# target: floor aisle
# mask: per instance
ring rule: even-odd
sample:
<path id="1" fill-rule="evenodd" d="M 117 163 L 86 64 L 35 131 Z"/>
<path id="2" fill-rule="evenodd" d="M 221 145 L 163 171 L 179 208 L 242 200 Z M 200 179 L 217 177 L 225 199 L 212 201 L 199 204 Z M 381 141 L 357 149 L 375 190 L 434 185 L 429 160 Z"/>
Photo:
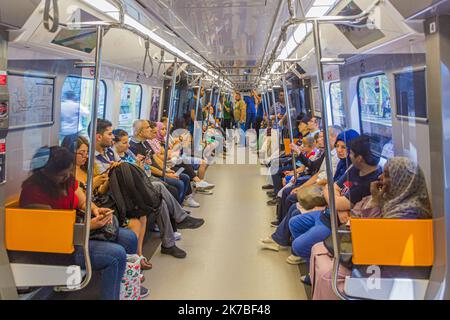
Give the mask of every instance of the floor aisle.
<path id="1" fill-rule="evenodd" d="M 287 264 L 285 260 L 289 254 L 287 251 L 275 252 L 261 250 L 258 241 L 273 232 L 270 223 L 274 218 L 274 208 L 266 206 L 267 195 L 260 189 L 266 180 L 260 173 L 260 165 L 214 165 L 207 174 L 207 180 L 216 184 L 213 196 L 196 195 L 196 199 L 203 207 L 193 210 L 193 216 L 205 218 L 205 225 L 196 230 L 181 230 L 183 239 L 176 244 L 188 252 L 186 259 L 179 260 L 169 256 L 162 255 L 158 249 L 152 259 L 153 269 L 145 273 L 146 279 L 145 285 L 151 292 L 148 299 L 191 299 L 195 300 L 206 299 L 287 299 L 306 299 L 305 290 L 300 281 L 298 267 Z"/>

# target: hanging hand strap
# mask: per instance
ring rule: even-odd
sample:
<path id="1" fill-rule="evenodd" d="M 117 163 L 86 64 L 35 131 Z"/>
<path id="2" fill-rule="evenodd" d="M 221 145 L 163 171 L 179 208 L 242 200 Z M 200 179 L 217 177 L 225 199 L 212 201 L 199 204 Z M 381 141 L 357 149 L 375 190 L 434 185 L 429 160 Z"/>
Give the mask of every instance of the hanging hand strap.
<path id="1" fill-rule="evenodd" d="M 44 14 L 44 19 L 43 21 L 45 29 L 52 33 L 54 33 L 58 30 L 59 24 L 59 16 L 58 1 L 56 0 L 47 0 L 45 1 Z M 52 3 L 53 11 L 53 17 L 50 16 L 50 6 Z M 53 22 L 52 26 L 50 28 L 50 20 L 54 21 Z"/>

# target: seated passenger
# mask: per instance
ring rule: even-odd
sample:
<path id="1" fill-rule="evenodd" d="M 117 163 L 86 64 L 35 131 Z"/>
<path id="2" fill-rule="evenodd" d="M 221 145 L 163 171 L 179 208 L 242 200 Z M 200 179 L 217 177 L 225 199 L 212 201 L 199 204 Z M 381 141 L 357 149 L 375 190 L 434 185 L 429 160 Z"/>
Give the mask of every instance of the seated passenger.
<path id="1" fill-rule="evenodd" d="M 282 248 L 288 246 L 291 235 L 289 228 L 289 222 L 291 218 L 300 214 L 301 213 L 296 204 L 297 202 L 297 194 L 295 193 L 290 195 L 286 198 L 287 210 L 277 228 L 276 232 L 272 234 L 272 236 L 261 241 L 263 245 L 263 249 L 278 251 Z M 341 159 L 336 166 L 335 172 L 341 171 L 341 167 L 345 164 L 345 169 L 349 167 L 351 162 L 348 159 L 350 149 L 346 147 L 359 135 L 355 131 L 351 130 L 343 132 L 336 136 L 340 129 L 339 128 L 329 127 L 329 142 L 332 143 L 333 149 L 332 154 L 336 154 L 339 159 Z M 319 181 L 321 185 L 326 185 L 326 166 L 323 155 L 321 158 L 321 167 L 319 172 L 304 184 L 305 185 L 312 186 Z M 302 261 L 297 257 L 293 255 L 288 258 L 287 262 L 291 264 L 298 264 Z M 323 132 L 320 132 L 319 145 L 323 147 Z M 334 182 L 336 182 L 340 179 L 341 175 L 335 174 Z M 335 159 L 333 162 L 337 162 Z M 310 210 L 311 212 L 316 210 Z"/>
<path id="2" fill-rule="evenodd" d="M 151 179 L 152 184 L 161 194 L 168 207 L 170 216 L 176 223 L 175 227 L 182 229 L 195 229 L 203 224 L 203 219 L 197 219 L 190 216 L 190 212 L 182 208 L 181 206 L 168 190 L 163 182 L 157 179 Z M 142 157 L 135 156 L 129 149 L 129 137 L 127 132 L 120 129 L 118 129 L 113 131 L 115 137 L 114 140 L 114 149 L 122 160 L 122 161 L 131 163 L 143 168 L 144 166 L 142 161 Z M 176 235 L 178 239 L 182 235 Z"/>
<path id="3" fill-rule="evenodd" d="M 336 182 L 334 186 L 335 192 L 335 201 L 336 209 L 339 215 L 339 222 L 343 224 L 347 223 L 348 219 L 347 213 L 353 205 L 357 203 L 370 194 L 370 186 L 372 182 L 377 180 L 383 170 L 378 166 L 380 159 L 380 152 L 373 149 L 378 147 L 369 136 L 363 135 L 353 140 L 350 144 L 350 158 L 353 165 L 347 173 Z M 326 239 L 331 234 L 331 219 L 329 209 L 321 210 L 293 217 L 289 222 L 289 227 L 293 238 L 292 249 L 294 256 L 299 257 L 306 262 L 309 262 L 312 246 Z M 326 185 L 323 190 L 325 200 L 329 203 L 328 187 Z"/>
<path id="4" fill-rule="evenodd" d="M 286 155 L 274 160 L 270 164 L 270 171 L 272 176 L 272 180 L 273 186 L 274 191 L 266 193 L 273 199 L 269 201 L 266 203 L 271 206 L 274 206 L 280 203 L 278 195 L 283 186 L 282 183 L 282 173 L 285 171 L 289 171 L 294 170 L 292 162 L 292 157 L 295 155 Z M 315 135 L 320 133 L 319 123 L 317 118 L 313 117 L 305 116 L 301 120 L 298 126 L 300 131 L 299 138 L 297 146 L 302 146 L 301 145 L 304 138 L 314 138 Z M 297 152 L 300 161 L 302 158 L 302 152 Z M 267 190 L 271 185 L 267 185 L 262 187 Z M 295 145 L 291 145 L 292 150 L 296 147 Z M 303 155 L 303 159 L 309 159 Z"/>
<path id="5" fill-rule="evenodd" d="M 164 164 L 160 157 L 156 156 L 158 149 L 159 144 L 154 144 L 152 145 L 148 142 L 155 139 L 157 134 L 156 124 L 154 123 L 149 124 L 149 122 L 145 120 L 136 120 L 133 125 L 134 135 L 130 141 L 130 149 L 136 156 L 140 155 L 152 160 L 151 169 L 151 173 L 157 177 L 162 178 Z M 165 182 L 177 188 L 179 202 L 187 206 L 197 208 L 201 206 L 192 198 L 192 190 L 190 184 L 190 180 L 188 176 L 182 173 L 178 177 L 173 170 L 167 168 L 166 173 Z"/>
<path id="6" fill-rule="evenodd" d="M 300 147 L 296 150 L 297 154 L 301 154 L 311 161 L 315 160 L 319 158 L 321 154 L 317 148 L 316 141 L 314 137 L 306 137 L 301 140 L 302 142 Z M 292 178 L 295 172 L 291 171 L 282 173 L 285 175 L 283 182 L 283 185 L 286 185 Z M 307 169 L 307 167 L 298 162 L 297 165 L 296 171 L 298 175 L 303 175 Z"/>
<path id="7" fill-rule="evenodd" d="M 324 149 L 325 145 L 323 132 L 320 132 L 318 140 L 318 145 L 321 150 L 320 157 L 313 161 L 310 160 L 300 153 L 298 158 L 307 169 L 309 174 L 299 178 L 292 187 L 285 188 L 282 193 L 281 198 L 277 207 L 277 220 L 271 223 L 274 226 L 278 226 L 286 216 L 291 206 L 297 202 L 297 197 L 296 195 L 299 190 L 304 187 L 309 187 L 317 183 L 321 185 L 326 185 L 327 175 Z M 329 142 L 331 151 L 333 172 L 335 172 L 339 161 L 335 147 L 338 135 L 341 134 L 342 128 L 338 126 L 329 127 Z M 286 231 L 288 235 L 290 233 Z"/>
<path id="8" fill-rule="evenodd" d="M 140 243 L 143 243 L 148 216 L 154 212 L 145 211 L 139 204 L 138 199 L 127 199 L 124 202 L 124 187 L 119 184 L 114 188 L 115 184 L 109 184 L 108 178 L 109 190 L 117 204 L 121 201 L 125 203 L 118 208 L 124 208 L 118 212 L 120 222 L 124 223 L 123 218 L 129 219 L 129 227 L 133 229 L 139 236 Z M 96 164 L 100 172 L 111 171 L 111 180 L 117 170 L 121 170 L 117 164 L 121 159 L 112 148 L 113 139 L 112 126 L 108 120 L 99 119 L 97 124 L 96 145 Z M 175 245 L 175 237 L 173 228 L 171 222 L 169 209 L 167 204 L 163 198 L 160 205 L 155 213 L 157 223 L 160 229 L 162 241 L 161 253 L 171 255 L 177 258 L 184 258 L 187 254 Z M 189 218 L 198 222 L 196 228 L 203 224 L 203 220 L 189 217 Z M 143 188 L 147 187 L 143 180 L 133 185 L 138 186 L 140 182 Z M 145 204 L 149 204 L 150 199 L 143 199 Z M 162 197 L 158 190 L 153 190 L 158 193 L 158 197 Z M 142 178 L 148 179 L 144 172 Z M 124 173 L 120 173 L 118 177 L 122 177 Z"/>
<path id="9" fill-rule="evenodd" d="M 380 175 L 380 180 L 372 182 L 371 187 L 371 195 L 362 199 L 351 211 L 351 216 L 358 218 L 413 219 L 429 219 L 432 217 L 431 212 L 431 206 L 425 179 L 423 172 L 419 166 L 408 158 L 399 157 L 395 157 L 388 160 L 384 168 L 384 173 Z M 310 274 L 315 276 L 310 278 L 313 284 L 313 300 L 337 299 L 331 287 L 331 282 L 333 262 L 329 255 L 329 253 L 323 243 L 318 243 L 313 247 L 311 255 L 311 261 Z M 338 286 L 342 292 L 345 276 L 352 274 L 350 270 L 341 265 L 339 271 Z"/>
<path id="10" fill-rule="evenodd" d="M 198 192 L 201 192 L 205 190 L 209 190 L 214 188 L 214 185 L 200 179 L 197 175 L 193 166 L 189 163 L 185 162 L 181 159 L 180 154 L 181 150 L 174 151 L 169 145 L 168 157 L 168 161 L 170 161 L 174 164 L 170 168 L 177 172 L 180 168 L 184 169 L 183 173 L 187 174 L 197 189 Z M 153 148 L 153 144 L 159 144 L 161 152 L 161 157 L 164 157 L 164 153 L 167 133 L 166 132 L 166 128 L 162 122 L 157 122 L 157 135 L 155 139 L 150 142 Z M 200 165 L 206 166 L 206 162 L 201 159 Z M 180 158 L 180 161 L 177 161 L 176 157 Z"/>
<path id="11" fill-rule="evenodd" d="M 33 169 L 33 173 L 22 185 L 22 189 L 19 202 L 22 208 L 28 207 L 66 210 L 77 209 L 85 211 L 87 203 L 85 193 L 79 188 L 73 175 L 74 169 L 74 160 L 73 153 L 63 147 L 53 147 L 40 150 L 32 160 L 37 164 Z M 89 252 L 93 270 L 102 270 L 101 291 L 101 299 L 108 300 L 119 300 L 121 281 L 125 271 L 127 260 L 127 254 L 137 254 L 137 238 L 133 232 L 127 229 L 120 228 L 115 242 L 91 240 L 89 244 Z M 99 229 L 112 222 L 112 215 L 104 216 L 111 209 L 98 207 L 92 202 L 91 212 L 88 218 L 91 218 L 90 227 L 91 231 Z M 75 253 L 75 260 L 77 264 L 85 268 L 84 254 L 81 247 L 76 246 Z"/>

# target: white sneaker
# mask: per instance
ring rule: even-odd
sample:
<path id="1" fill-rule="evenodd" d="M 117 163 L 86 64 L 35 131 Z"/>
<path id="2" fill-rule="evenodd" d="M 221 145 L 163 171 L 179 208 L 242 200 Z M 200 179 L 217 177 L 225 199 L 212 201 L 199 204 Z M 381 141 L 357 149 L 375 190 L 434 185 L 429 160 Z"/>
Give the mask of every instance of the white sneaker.
<path id="1" fill-rule="evenodd" d="M 280 246 L 278 244 L 274 243 L 263 243 L 261 240 L 261 243 L 262 247 L 260 247 L 264 250 L 269 250 L 277 252 L 281 251 L 280 250 Z"/>
<path id="2" fill-rule="evenodd" d="M 279 244 L 274 241 L 271 237 L 268 237 L 265 239 L 260 240 L 261 245 L 263 250 L 269 250 L 278 252 L 278 251 L 287 249 L 287 247 L 279 245 Z"/>
<path id="3" fill-rule="evenodd" d="M 197 188 L 209 190 L 210 189 L 212 189 L 216 186 L 214 185 L 209 183 L 203 180 L 197 183 L 195 183 L 195 187 Z"/>
<path id="4" fill-rule="evenodd" d="M 289 264 L 293 265 L 297 265 L 306 263 L 306 261 L 301 258 L 294 255 L 290 255 L 287 259 L 286 262 Z"/>
<path id="5" fill-rule="evenodd" d="M 191 197 L 184 199 L 183 205 L 188 207 L 195 208 L 199 208 L 200 206 L 201 205 L 197 202 Z"/>
<path id="6" fill-rule="evenodd" d="M 176 242 L 177 241 L 181 240 L 181 233 L 177 232 L 174 232 L 174 237 Z"/>

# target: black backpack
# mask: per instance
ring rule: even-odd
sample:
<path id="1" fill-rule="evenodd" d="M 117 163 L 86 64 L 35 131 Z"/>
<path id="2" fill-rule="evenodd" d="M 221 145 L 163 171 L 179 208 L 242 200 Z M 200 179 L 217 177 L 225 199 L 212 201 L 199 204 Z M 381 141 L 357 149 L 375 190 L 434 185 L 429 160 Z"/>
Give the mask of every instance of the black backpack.
<path id="1" fill-rule="evenodd" d="M 110 192 L 116 204 L 118 210 L 117 215 L 121 224 L 126 220 L 127 212 L 130 212 L 138 210 L 143 212 L 154 213 L 158 212 L 162 202 L 162 195 L 153 186 L 150 180 L 142 169 L 134 165 L 127 163 L 122 163 L 121 165 L 111 170 L 110 179 Z"/>

